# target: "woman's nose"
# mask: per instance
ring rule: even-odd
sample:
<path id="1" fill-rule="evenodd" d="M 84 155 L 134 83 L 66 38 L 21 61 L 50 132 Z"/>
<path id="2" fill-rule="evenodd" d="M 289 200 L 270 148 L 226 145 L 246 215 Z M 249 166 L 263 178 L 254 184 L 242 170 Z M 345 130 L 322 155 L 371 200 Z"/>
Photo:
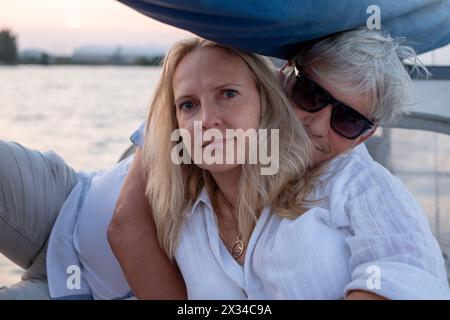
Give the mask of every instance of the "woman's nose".
<path id="1" fill-rule="evenodd" d="M 309 129 L 311 135 L 318 137 L 323 137 L 327 135 L 330 129 L 330 121 L 332 110 L 332 106 L 331 104 L 317 112 L 309 114 L 308 118 L 305 124 Z"/>
<path id="2" fill-rule="evenodd" d="M 217 104 L 211 101 L 207 101 L 203 103 L 202 108 L 202 113 L 201 117 L 202 125 L 204 129 L 219 127 L 220 127 L 222 123 L 222 120 Z"/>

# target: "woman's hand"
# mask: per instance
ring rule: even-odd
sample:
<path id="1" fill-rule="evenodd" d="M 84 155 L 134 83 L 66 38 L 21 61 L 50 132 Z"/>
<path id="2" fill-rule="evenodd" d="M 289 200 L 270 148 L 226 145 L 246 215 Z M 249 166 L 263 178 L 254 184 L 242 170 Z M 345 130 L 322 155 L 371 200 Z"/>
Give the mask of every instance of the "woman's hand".
<path id="1" fill-rule="evenodd" d="M 358 290 L 353 290 L 355 291 L 351 291 L 346 297 L 345 300 L 388 300 L 386 298 L 368 291 Z"/>

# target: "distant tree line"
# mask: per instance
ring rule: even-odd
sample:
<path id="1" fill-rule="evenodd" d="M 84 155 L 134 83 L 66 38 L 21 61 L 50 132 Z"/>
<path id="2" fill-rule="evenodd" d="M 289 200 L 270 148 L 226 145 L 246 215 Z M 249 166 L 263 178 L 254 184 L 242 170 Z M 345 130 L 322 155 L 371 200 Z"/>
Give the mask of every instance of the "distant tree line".
<path id="1" fill-rule="evenodd" d="M 135 64 L 140 65 L 154 66 L 158 66 L 162 65 L 164 58 L 164 56 L 154 56 L 150 58 L 144 57 L 140 57 L 135 60 Z"/>
<path id="2" fill-rule="evenodd" d="M 107 57 L 97 58 L 99 57 L 86 58 L 81 60 L 73 56 L 55 56 L 39 50 L 27 50 L 18 55 L 17 46 L 17 37 L 9 30 L 5 29 L 0 31 L 0 65 L 5 64 L 11 65 L 20 63 L 21 64 L 59 65 L 131 65 L 154 66 L 160 66 L 164 57 L 160 55 L 150 56 L 139 56 L 135 58 L 131 58 L 126 59 L 122 56 L 120 46 L 111 57 Z"/>
<path id="3" fill-rule="evenodd" d="M 1 30 L 0 33 L 0 64 L 16 64 L 18 61 L 16 38 L 9 30 Z"/>
<path id="4" fill-rule="evenodd" d="M 126 65 L 153 66 L 158 66 L 162 65 L 162 62 L 165 56 L 157 55 L 150 57 L 145 57 L 141 56 L 134 59 L 129 59 L 126 61 L 121 57 L 113 56 L 109 58 L 103 56 L 101 59 L 93 57 L 94 58 L 84 58 L 81 60 L 78 58 L 74 58 L 70 56 L 58 56 L 48 55 L 47 53 L 41 52 L 39 53 L 37 52 L 30 56 L 28 55 L 21 55 L 18 60 L 18 63 L 23 64 L 55 65 Z"/>

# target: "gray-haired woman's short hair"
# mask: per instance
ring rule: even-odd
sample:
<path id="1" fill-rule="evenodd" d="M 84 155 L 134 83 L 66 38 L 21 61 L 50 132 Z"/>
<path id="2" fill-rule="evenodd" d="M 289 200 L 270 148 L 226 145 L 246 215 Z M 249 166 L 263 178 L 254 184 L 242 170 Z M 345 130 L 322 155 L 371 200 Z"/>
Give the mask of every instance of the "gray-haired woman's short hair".
<path id="1" fill-rule="evenodd" d="M 410 104 L 412 83 L 411 78 L 405 63 L 411 64 L 410 71 L 417 71 L 428 76 L 429 74 L 425 67 L 421 64 L 412 48 L 401 44 L 401 40 L 392 37 L 385 32 L 361 28 L 336 34 L 314 42 L 302 49 L 294 59 L 301 72 L 326 80 L 344 91 L 352 93 L 366 93 L 368 97 L 368 110 L 372 118 L 378 123 L 382 125 L 389 123 L 398 115 L 406 111 L 406 107 Z"/>

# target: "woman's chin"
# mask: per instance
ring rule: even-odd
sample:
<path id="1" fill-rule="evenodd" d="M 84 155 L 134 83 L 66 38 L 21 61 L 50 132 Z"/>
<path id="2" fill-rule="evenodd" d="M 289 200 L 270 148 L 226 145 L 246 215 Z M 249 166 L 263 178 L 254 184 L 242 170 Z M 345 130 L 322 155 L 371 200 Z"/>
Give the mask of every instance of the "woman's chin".
<path id="1" fill-rule="evenodd" d="M 206 164 L 202 163 L 204 164 L 198 165 L 200 168 L 209 172 L 212 174 L 216 173 L 219 174 L 230 172 L 235 170 L 241 167 L 241 165 L 239 164 L 212 164 L 210 165 Z"/>

